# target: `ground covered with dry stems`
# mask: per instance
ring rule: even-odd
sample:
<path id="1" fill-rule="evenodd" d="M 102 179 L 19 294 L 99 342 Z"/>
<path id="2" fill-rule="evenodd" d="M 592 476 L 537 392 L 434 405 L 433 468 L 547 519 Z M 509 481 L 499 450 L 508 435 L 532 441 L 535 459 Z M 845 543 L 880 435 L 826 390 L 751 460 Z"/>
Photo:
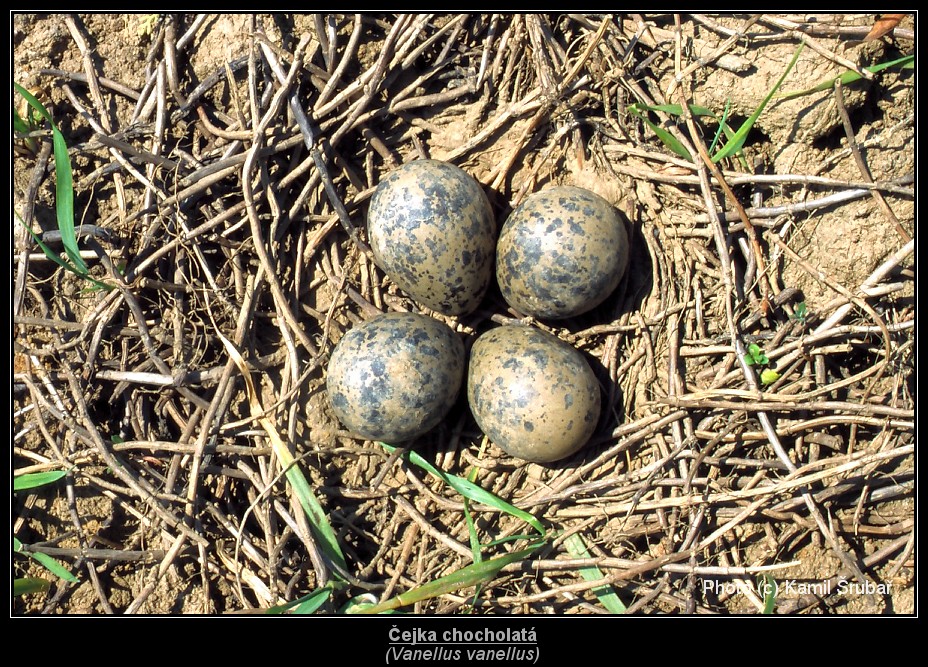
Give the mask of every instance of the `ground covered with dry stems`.
<path id="1" fill-rule="evenodd" d="M 401 611 L 418 614 L 597 614 L 609 612 L 608 587 L 633 614 L 760 614 L 767 581 L 778 584 L 774 613 L 912 613 L 915 607 L 914 68 L 864 69 L 914 53 L 914 22 L 909 16 L 868 40 L 876 15 L 14 15 L 13 20 L 13 77 L 47 105 L 70 146 L 81 248 L 99 287 L 49 262 L 24 227 L 55 243 L 55 184 L 49 132 L 13 139 L 14 208 L 22 218 L 13 252 L 13 467 L 16 474 L 66 468 L 65 479 L 14 497 L 13 534 L 33 553 L 45 553 L 68 567 L 78 581 L 67 583 L 21 553 L 13 559 L 13 575 L 48 578 L 49 590 L 13 598 L 14 614 L 255 612 L 326 591 L 317 613 L 337 613 L 354 597 L 387 602 L 457 572 L 473 572 L 475 535 L 485 560 L 526 552 L 478 581 L 403 600 Z M 325 401 L 326 360 L 348 329 L 384 311 L 423 311 L 374 264 L 366 239 L 366 206 L 378 181 L 400 163 L 425 156 L 458 164 L 482 182 L 500 223 L 526 195 L 554 184 L 577 184 L 603 195 L 628 217 L 632 252 L 628 273 L 614 295 L 591 313 L 558 323 L 526 321 L 576 346 L 591 362 L 602 387 L 603 416 L 589 445 L 556 465 L 525 464 L 505 454 L 480 433 L 463 397 L 442 425 L 409 446 L 441 472 L 467 479 L 541 521 L 544 539 L 519 517 L 470 500 L 403 454 L 345 433 Z M 345 559 L 335 563 L 283 473 L 274 440 L 278 437 L 308 481 Z M 779 92 L 760 113 L 741 152 L 712 163 L 716 122 L 686 109 L 705 106 L 737 130 L 789 69 Z M 522 318 L 492 289 L 476 314 L 442 318 L 470 345 L 478 333 Z M 832 83 L 850 70 L 859 80 Z"/>

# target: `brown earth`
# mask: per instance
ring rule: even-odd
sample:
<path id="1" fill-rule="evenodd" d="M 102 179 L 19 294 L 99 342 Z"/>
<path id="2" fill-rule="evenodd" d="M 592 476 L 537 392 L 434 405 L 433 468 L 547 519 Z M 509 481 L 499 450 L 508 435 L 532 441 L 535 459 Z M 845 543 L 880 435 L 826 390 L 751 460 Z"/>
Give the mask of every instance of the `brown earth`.
<path id="1" fill-rule="evenodd" d="M 50 263 L 19 224 L 13 258 L 13 466 L 16 473 L 68 469 L 67 478 L 15 497 L 13 535 L 33 549 L 53 556 L 78 578 L 68 584 L 25 555 L 13 554 L 13 577 L 44 577 L 50 590 L 13 597 L 13 614 L 219 614 L 294 602 L 338 578 L 272 453 L 272 430 L 296 457 L 336 535 L 348 569 L 319 613 L 337 613 L 355 595 L 385 601 L 473 564 L 466 514 L 472 511 L 479 541 L 532 533 L 522 520 L 474 503 L 407 460 L 343 431 L 325 402 L 326 354 L 348 328 L 380 311 L 420 309 L 375 266 L 364 243 L 366 201 L 384 173 L 404 161 L 427 156 L 458 163 L 485 184 L 500 222 L 526 194 L 559 182 L 585 186 L 605 196 L 629 216 L 633 253 L 628 275 L 613 297 L 592 313 L 554 326 L 536 321 L 588 355 L 603 385 L 604 415 L 591 444 L 567 461 L 545 466 L 514 461 L 482 436 L 462 399 L 443 425 L 412 445 L 431 464 L 475 483 L 541 519 L 548 533 L 538 550 L 474 584 L 404 606 L 411 613 L 592 614 L 608 611 L 580 568 L 594 565 L 633 613 L 755 614 L 763 607 L 757 583 L 765 573 L 779 584 L 776 613 L 909 614 L 915 611 L 914 516 L 914 68 L 893 67 L 838 86 L 819 86 L 845 73 L 914 53 L 914 21 L 908 16 L 887 36 L 864 41 L 876 15 L 641 15 L 272 15 L 13 15 L 13 77 L 49 107 L 72 152 L 76 222 L 108 229 L 108 237 L 81 243 L 92 276 L 118 289 L 102 289 Z M 804 45 L 778 92 L 820 91 L 770 99 L 739 153 L 718 163 L 750 225 L 703 163 L 674 154 L 643 116 L 689 146 L 712 144 L 718 124 L 703 116 L 688 124 L 665 108 L 635 114 L 633 105 L 696 104 L 740 127 L 787 70 L 800 44 Z M 42 123 L 31 141 L 13 137 L 14 209 L 37 232 L 55 229 L 55 178 Z M 446 320 L 470 343 L 477 333 L 518 317 L 492 289 L 478 314 Z M 276 92 L 292 92 L 314 127 L 313 156 Z M 740 356 L 753 342 L 780 377 L 764 386 Z M 257 387 L 255 415 L 240 371 L 220 333 L 244 354 Z M 485 559 L 529 547 L 525 538 L 486 547 Z M 588 554 L 571 552 L 570 534 L 580 535 Z M 298 51 L 296 77 L 281 88 Z"/>

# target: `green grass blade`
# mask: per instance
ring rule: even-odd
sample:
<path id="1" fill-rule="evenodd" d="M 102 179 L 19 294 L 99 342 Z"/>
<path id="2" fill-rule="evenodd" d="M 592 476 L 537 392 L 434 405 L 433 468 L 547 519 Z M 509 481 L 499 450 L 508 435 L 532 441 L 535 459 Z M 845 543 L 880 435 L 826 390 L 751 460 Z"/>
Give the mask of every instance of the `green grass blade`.
<path id="1" fill-rule="evenodd" d="M 63 136 L 57 129 L 53 129 L 53 150 L 55 157 L 56 187 L 56 213 L 59 229 L 62 235 L 62 243 L 69 258 L 82 273 L 88 273 L 88 268 L 80 253 L 76 237 L 74 221 L 73 180 L 67 146 Z"/>
<path id="2" fill-rule="evenodd" d="M 92 283 L 99 288 L 108 291 L 114 289 L 114 286 L 102 282 L 92 277 L 85 271 L 83 272 L 75 266 L 64 260 L 47 246 L 32 229 L 25 225 L 25 222 L 16 214 L 17 219 L 23 225 L 46 256 L 49 259 L 63 268 Z"/>
<path id="3" fill-rule="evenodd" d="M 384 601 L 370 606 L 358 605 L 349 609 L 349 613 L 377 614 L 408 605 L 489 581 L 506 565 L 526 559 L 544 543 L 540 539 L 536 544 L 522 550 L 466 566 L 450 574 Z"/>
<path id="4" fill-rule="evenodd" d="M 610 613 L 617 614 L 622 614 L 626 612 L 626 607 L 616 593 L 611 585 L 604 584 L 592 589 L 593 593 Z M 579 532 L 569 536 L 565 541 L 565 546 L 574 557 L 585 558 L 592 558 Z M 587 581 L 602 580 L 605 576 L 599 568 L 594 566 L 580 568 L 580 574 Z"/>
<path id="5" fill-rule="evenodd" d="M 476 564 L 482 561 L 482 547 L 477 533 L 475 524 L 468 499 L 464 497 L 464 508 L 465 520 L 467 524 L 469 536 L 469 541 L 473 559 Z"/>
<path id="6" fill-rule="evenodd" d="M 20 115 L 14 105 L 12 112 L 12 121 L 14 132 L 23 134 L 27 134 L 33 130 L 23 118 Z"/>
<path id="7" fill-rule="evenodd" d="M 343 571 L 348 571 L 348 567 L 334 531 L 323 508 L 315 496 L 301 469 L 293 461 L 293 465 L 289 465 L 285 474 L 308 518 L 310 523 L 320 540 L 320 546 L 332 562 Z"/>
<path id="8" fill-rule="evenodd" d="M 51 125 L 53 140 L 53 150 L 55 158 L 56 188 L 56 216 L 66 254 L 82 275 L 89 271 L 79 251 L 77 243 L 74 223 L 73 178 L 66 141 L 47 110 L 35 97 L 19 84 L 14 83 L 14 89 Z"/>
<path id="9" fill-rule="evenodd" d="M 325 587 L 306 596 L 294 609 L 294 614 L 304 615 L 308 615 L 313 613 L 323 606 L 331 597 L 332 592 L 331 588 Z"/>
<path id="10" fill-rule="evenodd" d="M 730 97 L 727 101 L 722 116 L 719 120 L 719 126 L 713 139 L 708 149 L 708 153 L 711 155 L 713 153 L 718 142 L 724 131 L 729 138 L 731 130 L 726 123 L 730 109 L 731 102 Z"/>
<path id="11" fill-rule="evenodd" d="M 777 585 L 774 579 L 768 574 L 764 574 L 762 577 L 762 581 L 761 585 L 764 592 L 764 606 L 762 612 L 763 615 L 772 615 L 775 610 L 777 598 Z"/>
<path id="12" fill-rule="evenodd" d="M 62 478 L 67 474 L 67 470 L 52 471 L 37 473 L 31 473 L 14 476 L 14 492 L 35 488 L 50 484 Z"/>
<path id="13" fill-rule="evenodd" d="M 484 550 L 503 544 L 516 541 L 525 540 L 532 541 L 539 538 L 539 536 L 534 534 L 517 534 L 492 540 L 483 545 Z"/>
<path id="14" fill-rule="evenodd" d="M 739 128 L 734 135 L 712 158 L 712 162 L 717 162 L 741 150 L 753 126 L 769 102 L 776 93 L 796 63 L 804 45 L 800 44 L 784 72 L 754 112 Z"/>
<path id="15" fill-rule="evenodd" d="M 46 554 L 23 551 L 23 543 L 13 535 L 12 550 L 16 553 L 23 553 L 37 561 L 58 577 L 67 581 L 75 583 L 79 580 L 73 575 L 62 565 Z M 37 581 L 44 581 L 40 579 Z"/>
<path id="16" fill-rule="evenodd" d="M 377 604 L 377 597 L 370 593 L 363 593 L 352 598 L 345 603 L 338 611 L 339 614 L 347 615 L 367 613 L 367 609 Z M 402 613 L 392 609 L 379 612 L 386 615 L 402 615 Z"/>
<path id="17" fill-rule="evenodd" d="M 20 578 L 13 581 L 13 596 L 20 596 L 28 594 L 47 591 L 50 586 L 50 582 L 41 578 Z"/>
<path id="18" fill-rule="evenodd" d="M 216 334 L 225 347 L 227 352 L 240 371 L 245 382 L 251 414 L 265 430 L 276 458 L 307 516 L 312 531 L 320 543 L 320 548 L 334 566 L 342 572 L 348 572 L 347 564 L 339 545 L 337 537 L 321 505 L 315 496 L 301 469 L 262 406 L 248 365 L 234 344 L 224 335 L 216 324 L 207 303 L 207 310 L 210 318 L 216 328 Z"/>
<path id="19" fill-rule="evenodd" d="M 676 104 L 648 105 L 633 103 L 626 108 L 639 117 L 643 116 L 642 111 L 648 111 L 661 112 L 678 117 L 683 115 L 682 109 L 682 105 Z M 708 116 L 718 120 L 718 118 L 714 112 L 707 108 L 696 104 L 688 104 L 689 108 L 692 115 L 697 117 L 704 116 Z"/>
<path id="20" fill-rule="evenodd" d="M 469 498 L 463 498 L 465 520 L 468 527 L 469 540 L 474 562 L 477 563 L 482 561 L 482 549 L 477 532 L 473 514 L 471 511 Z M 472 468 L 468 474 L 468 481 L 475 483 L 476 477 L 478 472 L 477 468 Z"/>
<path id="21" fill-rule="evenodd" d="M 546 534 L 544 527 L 536 517 L 514 506 L 466 479 L 445 473 L 435 467 L 416 452 L 407 450 L 403 455 L 404 458 L 446 483 L 463 496 L 471 500 L 504 512 L 521 519 L 536 529 L 542 537 Z M 396 448 L 385 443 L 379 443 L 389 452 L 393 452 Z"/>
<path id="22" fill-rule="evenodd" d="M 827 80 L 811 88 L 797 91 L 791 91 L 778 95 L 779 99 L 783 100 L 787 100 L 831 89 L 835 86 L 837 81 L 841 81 L 842 85 L 847 85 L 862 79 L 862 76 L 855 71 L 849 70 L 838 76 Z M 863 67 L 865 71 L 875 74 L 887 69 L 898 66 L 902 69 L 910 69 L 914 68 L 914 55 L 910 55 L 904 57 L 878 64 L 873 66 Z"/>
<path id="23" fill-rule="evenodd" d="M 65 580 L 72 583 L 77 583 L 79 580 L 64 566 L 56 560 L 48 555 L 43 553 L 27 552 L 27 555 L 37 561 L 58 578 Z"/>
<path id="24" fill-rule="evenodd" d="M 332 587 L 328 585 L 320 589 L 316 590 L 300 599 L 293 609 L 293 614 L 304 615 L 313 614 L 330 600 L 333 592 Z"/>
<path id="25" fill-rule="evenodd" d="M 680 141 L 675 138 L 671 133 L 657 125 L 643 116 L 642 119 L 661 141 L 665 146 L 679 156 L 689 161 L 692 161 L 692 157 L 689 152 Z"/>
<path id="26" fill-rule="evenodd" d="M 653 111 L 666 113 L 675 116 L 682 116 L 682 105 L 676 104 L 646 105 L 635 103 L 628 106 L 628 110 L 646 122 L 662 141 L 668 147 L 680 156 L 692 161 L 690 154 L 677 139 L 661 128 L 652 123 L 644 116 L 643 111 Z M 730 140 L 735 136 L 735 131 L 726 123 L 730 106 L 730 99 L 726 104 L 725 110 L 721 118 L 708 108 L 694 104 L 689 104 L 690 113 L 695 117 L 709 117 L 718 122 L 719 126 L 709 151 L 711 155 L 722 133 Z"/>
<path id="27" fill-rule="evenodd" d="M 283 604 L 270 607 L 264 610 L 265 615 L 280 615 L 292 610 L 296 614 L 312 614 L 331 599 L 333 593 L 336 587 L 332 581 L 321 588 L 315 590 L 295 600 Z"/>

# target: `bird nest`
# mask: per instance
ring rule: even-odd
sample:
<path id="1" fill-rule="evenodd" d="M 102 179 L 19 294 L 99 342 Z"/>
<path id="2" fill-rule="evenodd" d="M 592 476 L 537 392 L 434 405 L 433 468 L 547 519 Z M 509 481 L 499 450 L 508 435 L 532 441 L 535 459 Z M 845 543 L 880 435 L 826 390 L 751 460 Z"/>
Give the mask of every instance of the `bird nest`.
<path id="1" fill-rule="evenodd" d="M 78 246 L 90 273 L 81 276 L 48 260 L 36 237 L 57 257 L 61 247 L 49 126 L 14 138 L 17 229 L 13 274 L 14 471 L 16 475 L 61 470 L 65 477 L 16 495 L 13 532 L 27 555 L 45 554 L 72 573 L 70 582 L 31 558 L 15 558 L 15 575 L 49 580 L 48 591 L 15 598 L 17 613 L 222 613 L 280 608 L 330 613 L 396 608 L 410 613 L 493 614 L 911 612 L 914 608 L 914 84 L 906 65 L 881 67 L 913 50 L 910 19 L 872 39 L 873 16 L 529 15 L 202 15 L 14 16 L 14 75 L 48 107 L 70 150 Z M 334 418 L 325 397 L 326 359 L 346 330 L 382 312 L 423 311 L 376 266 L 366 243 L 366 207 L 376 185 L 392 168 L 419 157 L 460 165 L 482 183 L 500 222 L 526 195 L 554 184 L 583 185 L 610 200 L 630 220 L 631 258 L 625 278 L 611 298 L 589 314 L 556 323 L 527 320 L 491 290 L 476 314 L 442 318 L 469 344 L 480 331 L 515 320 L 554 333 L 593 361 L 602 390 L 602 416 L 590 444 L 567 460 L 540 466 L 508 457 L 480 432 L 463 398 L 439 427 L 401 449 L 352 437 Z M 745 140 L 726 156 L 719 120 Z"/>

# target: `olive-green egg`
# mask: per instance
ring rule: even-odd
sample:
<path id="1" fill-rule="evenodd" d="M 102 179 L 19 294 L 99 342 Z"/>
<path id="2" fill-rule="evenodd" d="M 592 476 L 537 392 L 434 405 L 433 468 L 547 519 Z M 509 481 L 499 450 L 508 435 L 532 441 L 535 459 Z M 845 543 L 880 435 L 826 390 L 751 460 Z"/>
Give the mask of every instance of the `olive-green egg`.
<path id="1" fill-rule="evenodd" d="M 629 256 L 629 242 L 623 215 L 605 199 L 587 189 L 571 186 L 557 186 L 529 195 L 509 216 L 501 229 L 496 256 L 496 275 L 503 297 L 516 311 L 542 319 L 562 319 L 582 314 L 602 303 L 617 287 L 625 272 Z"/>
<path id="2" fill-rule="evenodd" d="M 595 430 L 600 413 L 600 389 L 592 369 L 578 350 L 551 334 L 528 326 L 510 325 L 493 329 L 479 336 L 473 345 L 468 369 L 467 396 L 471 410 L 479 426 L 492 442 L 511 455 L 528 461 L 553 462 L 574 454 L 586 444 Z"/>
<path id="3" fill-rule="evenodd" d="M 355 435 L 365 439 L 392 443 L 410 440 L 428 432 L 445 417 L 453 405 L 463 384 L 465 365 L 465 350 L 460 337 L 446 324 L 428 316 L 414 313 L 389 313 L 377 317 L 351 329 L 341 338 L 333 350 L 327 369 L 327 392 L 330 405 L 341 423 Z"/>
<path id="4" fill-rule="evenodd" d="M 399 167 L 383 178 L 373 194 L 368 213 L 368 230 L 370 245 L 377 263 L 393 282 L 420 304 L 446 315 L 460 315 L 473 312 L 481 301 L 493 277 L 493 262 L 496 240 L 496 223 L 491 206 L 480 184 L 464 170 L 452 164 L 435 160 L 415 160 Z"/>

